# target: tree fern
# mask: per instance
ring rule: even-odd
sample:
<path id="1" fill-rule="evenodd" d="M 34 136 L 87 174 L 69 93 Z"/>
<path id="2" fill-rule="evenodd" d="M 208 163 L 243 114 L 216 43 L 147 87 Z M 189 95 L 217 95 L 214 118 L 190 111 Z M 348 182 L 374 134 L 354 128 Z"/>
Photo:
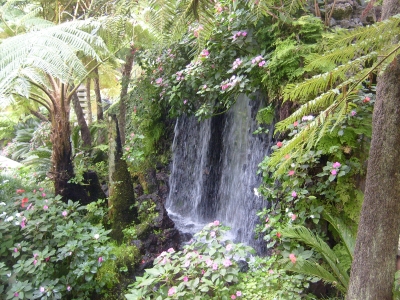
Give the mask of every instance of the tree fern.
<path id="1" fill-rule="evenodd" d="M 339 125 L 352 108 L 351 103 L 358 94 L 362 82 L 366 80 L 370 74 L 377 73 L 385 69 L 388 64 L 400 53 L 400 45 L 397 38 L 400 34 L 400 16 L 398 15 L 388 20 L 366 27 L 356 29 L 352 31 L 339 31 L 327 37 L 322 46 L 322 53 L 311 55 L 308 59 L 305 68 L 308 72 L 324 72 L 297 84 L 288 84 L 284 90 L 284 101 L 292 101 L 303 104 L 290 116 L 276 125 L 276 132 L 284 132 L 294 122 L 309 114 L 318 115 L 281 148 L 273 153 L 269 161 L 269 166 L 275 166 L 283 161 L 283 157 L 288 153 L 312 148 L 327 132 L 332 130 Z M 282 174 L 290 162 L 279 165 L 276 174 Z"/>

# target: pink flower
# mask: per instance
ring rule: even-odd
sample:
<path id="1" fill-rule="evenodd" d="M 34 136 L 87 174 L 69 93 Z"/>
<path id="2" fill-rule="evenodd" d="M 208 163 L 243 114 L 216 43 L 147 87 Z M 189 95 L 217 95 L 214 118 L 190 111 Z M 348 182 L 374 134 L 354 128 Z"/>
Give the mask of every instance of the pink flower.
<path id="1" fill-rule="evenodd" d="M 291 196 L 293 197 L 297 197 L 297 193 L 294 191 L 292 191 Z"/>
<path id="2" fill-rule="evenodd" d="M 201 270 L 201 274 L 204 275 L 205 273 L 205 271 L 203 270 Z"/>
<path id="3" fill-rule="evenodd" d="M 336 163 L 333 163 L 332 167 L 333 165 L 333 168 L 338 168 L 342 165 L 338 162 L 334 162 Z"/>
<path id="4" fill-rule="evenodd" d="M 71 291 L 72 290 L 71 286 L 68 285 L 67 287 L 67 291 Z"/>
<path id="5" fill-rule="evenodd" d="M 277 146 L 278 148 L 282 147 L 283 143 L 279 141 L 278 143 L 277 141 Z"/>
<path id="6" fill-rule="evenodd" d="M 43 207 L 44 210 L 47 210 L 48 208 L 47 204 L 46 206 L 45 204 Z"/>
<path id="7" fill-rule="evenodd" d="M 269 272 L 269 274 L 273 274 L 275 272 L 271 269 L 267 272 Z"/>
<path id="8" fill-rule="evenodd" d="M 216 233 L 215 235 L 215 231 L 211 231 L 210 234 L 211 237 L 215 237 Z"/>
<path id="9" fill-rule="evenodd" d="M 213 270 L 217 270 L 218 268 L 218 264 L 217 263 L 213 263 L 212 268 Z"/>
<path id="10" fill-rule="evenodd" d="M 18 252 L 18 248 L 14 248 L 14 251 L 15 253 Z"/>
<path id="11" fill-rule="evenodd" d="M 163 81 L 164 80 L 160 77 L 161 78 L 156 79 L 156 84 L 161 85 Z"/>
<path id="12" fill-rule="evenodd" d="M 236 296 L 240 297 L 241 295 L 242 297 L 242 292 L 241 291 L 237 291 L 236 294 Z"/>
<path id="13" fill-rule="evenodd" d="M 290 158 L 290 155 L 288 154 L 287 153 L 284 157 L 286 160 Z"/>
<path id="14" fill-rule="evenodd" d="M 25 190 L 21 189 L 17 189 L 16 192 L 17 194 L 21 194 L 25 192 Z"/>
<path id="15" fill-rule="evenodd" d="M 355 116 L 356 115 L 356 111 L 352 110 L 354 111 L 351 111 L 351 116 Z"/>
<path id="16" fill-rule="evenodd" d="M 187 100 L 185 99 L 183 102 L 183 104 L 187 104 Z"/>
<path id="17" fill-rule="evenodd" d="M 214 226 L 219 226 L 220 224 L 221 223 L 217 220 L 216 220 L 213 222 Z"/>
<path id="18" fill-rule="evenodd" d="M 363 100 L 363 103 L 367 103 L 370 102 L 370 98 L 369 97 L 365 97 Z"/>
<path id="19" fill-rule="evenodd" d="M 186 266 L 186 268 L 190 266 L 190 261 L 185 261 L 184 266 L 185 268 Z"/>
<path id="20" fill-rule="evenodd" d="M 337 171 L 338 170 L 335 169 L 331 170 L 331 174 L 334 175 L 338 174 L 337 173 Z"/>
<path id="21" fill-rule="evenodd" d="M 14 295 L 14 297 L 19 297 L 19 293 L 17 292 L 15 292 Z"/>
<path id="22" fill-rule="evenodd" d="M 45 189 L 41 187 L 40 189 L 39 187 L 39 191 L 41 191 L 41 192 Z"/>
<path id="23" fill-rule="evenodd" d="M 226 247 L 227 252 L 228 251 L 232 250 L 232 244 L 228 244 Z"/>
<path id="24" fill-rule="evenodd" d="M 25 220 L 23 219 L 20 224 L 21 228 L 25 228 L 26 227 Z"/>
<path id="25" fill-rule="evenodd" d="M 243 31 L 242 33 L 241 31 L 241 35 L 244 37 L 247 36 L 247 32 Z"/>
<path id="26" fill-rule="evenodd" d="M 295 173 L 295 171 L 294 170 L 290 170 L 288 173 L 289 176 L 293 176 Z"/>
<path id="27" fill-rule="evenodd" d="M 103 262 L 103 258 L 101 256 L 98 258 L 98 262 L 101 263 Z"/>
<path id="28" fill-rule="evenodd" d="M 264 66 L 266 62 L 264 61 L 261 61 L 261 63 L 260 61 L 258 65 L 261 67 Z"/>
<path id="29" fill-rule="evenodd" d="M 213 260 L 208 259 L 207 258 L 206 263 L 207 266 L 211 266 L 213 262 L 211 261 Z"/>
<path id="30" fill-rule="evenodd" d="M 42 197 L 46 197 L 46 194 L 44 193 L 42 193 Z"/>
<path id="31" fill-rule="evenodd" d="M 279 232 L 277 232 L 276 236 L 279 238 L 281 238 L 281 233 Z"/>
<path id="32" fill-rule="evenodd" d="M 175 287 L 171 287 L 168 291 L 168 296 L 171 296 L 175 294 L 176 292 L 176 288 Z"/>
<path id="33" fill-rule="evenodd" d="M 225 267 L 228 267 L 232 265 L 232 262 L 228 259 L 226 259 L 226 261 L 225 259 L 223 263 Z"/>
<path id="34" fill-rule="evenodd" d="M 172 253 L 176 252 L 175 251 L 173 248 L 169 248 L 167 251 L 167 252 Z"/>
<path id="35" fill-rule="evenodd" d="M 186 275 L 183 279 L 184 282 L 188 282 L 188 277 Z"/>
<path id="36" fill-rule="evenodd" d="M 68 214 L 68 212 L 67 211 L 63 211 L 62 214 L 62 216 L 66 217 Z"/>
<path id="37" fill-rule="evenodd" d="M 45 292 L 45 288 L 41 286 L 40 289 L 39 289 L 41 293 Z"/>
<path id="38" fill-rule="evenodd" d="M 202 57 L 208 57 L 209 55 L 209 51 L 207 49 L 203 49 L 200 55 Z"/>
<path id="39" fill-rule="evenodd" d="M 231 299 L 236 299 L 236 297 L 233 293 L 231 296 Z"/>
<path id="40" fill-rule="evenodd" d="M 297 217 L 296 214 L 292 214 L 291 217 L 291 218 L 293 221 L 296 220 Z"/>
<path id="41" fill-rule="evenodd" d="M 298 126 L 298 122 L 296 120 L 293 124 L 294 127 L 297 127 Z"/>
<path id="42" fill-rule="evenodd" d="M 289 258 L 293 264 L 295 264 L 297 259 L 295 255 L 292 253 L 289 255 Z"/>
<path id="43" fill-rule="evenodd" d="M 34 265 L 36 265 L 38 261 L 35 259 L 33 262 Z"/>

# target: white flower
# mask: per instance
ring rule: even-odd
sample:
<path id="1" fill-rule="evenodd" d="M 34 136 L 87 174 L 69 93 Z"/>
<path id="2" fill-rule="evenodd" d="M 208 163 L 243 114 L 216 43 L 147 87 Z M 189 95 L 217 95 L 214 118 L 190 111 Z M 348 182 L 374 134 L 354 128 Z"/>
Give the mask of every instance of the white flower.
<path id="1" fill-rule="evenodd" d="M 314 215 L 310 215 L 310 218 L 314 218 L 315 216 Z"/>
<path id="2" fill-rule="evenodd" d="M 99 234 L 95 234 L 94 237 L 94 239 L 97 239 L 95 240 L 99 239 L 100 235 Z"/>
<path id="3" fill-rule="evenodd" d="M 9 273 L 8 272 L 7 277 L 11 277 L 11 273 Z"/>
<path id="4" fill-rule="evenodd" d="M 20 222 L 16 221 L 14 224 L 17 226 L 21 225 L 20 224 Z"/>
<path id="5" fill-rule="evenodd" d="M 289 210 L 290 209 L 286 208 L 285 211 L 288 212 Z"/>
<path id="6" fill-rule="evenodd" d="M 13 220 L 15 218 L 12 216 L 10 216 L 4 220 L 7 222 L 9 222 Z"/>
<path id="7" fill-rule="evenodd" d="M 5 206 L 7 204 L 4 202 L 0 202 L 0 206 Z"/>
<path id="8" fill-rule="evenodd" d="M 290 211 L 288 214 L 289 217 L 292 217 L 293 215 L 292 211 L 291 213 Z"/>
<path id="9" fill-rule="evenodd" d="M 260 197 L 260 195 L 257 188 L 254 188 L 254 193 L 256 197 Z"/>
<path id="10" fill-rule="evenodd" d="M 4 212 L 0 214 L 0 217 L 6 216 L 6 212 Z"/>
<path id="11" fill-rule="evenodd" d="M 16 217 L 20 217 L 22 215 L 20 213 L 16 213 L 15 215 Z"/>

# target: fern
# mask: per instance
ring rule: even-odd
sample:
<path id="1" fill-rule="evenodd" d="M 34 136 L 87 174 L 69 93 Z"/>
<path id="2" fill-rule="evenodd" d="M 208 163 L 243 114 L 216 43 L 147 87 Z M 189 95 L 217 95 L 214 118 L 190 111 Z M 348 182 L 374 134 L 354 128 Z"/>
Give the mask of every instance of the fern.
<path id="1" fill-rule="evenodd" d="M 298 84 L 288 84 L 284 89 L 284 101 L 294 101 L 302 104 L 290 117 L 276 124 L 276 132 L 285 132 L 294 121 L 301 120 L 304 115 L 316 115 L 315 119 L 299 132 L 283 147 L 273 153 L 269 162 L 269 166 L 275 166 L 281 162 L 286 154 L 295 151 L 302 151 L 306 149 L 310 149 L 328 133 L 333 131 L 343 120 L 351 108 L 350 104 L 357 96 L 362 82 L 372 73 L 377 74 L 383 70 L 400 52 L 400 45 L 397 39 L 400 34 L 400 16 L 398 15 L 387 20 L 368 27 L 360 28 L 353 31 L 339 31 L 326 38 L 323 44 L 323 53 L 310 55 L 307 60 L 309 64 L 304 67 L 309 72 L 326 71 Z M 288 164 L 281 164 L 277 169 L 276 175 L 283 174 Z"/>

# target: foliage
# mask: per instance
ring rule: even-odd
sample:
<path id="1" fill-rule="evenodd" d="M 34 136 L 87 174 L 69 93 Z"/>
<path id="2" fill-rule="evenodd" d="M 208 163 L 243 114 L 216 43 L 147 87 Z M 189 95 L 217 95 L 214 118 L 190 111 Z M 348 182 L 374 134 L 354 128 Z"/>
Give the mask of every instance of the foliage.
<path id="1" fill-rule="evenodd" d="M 284 99 L 301 103 L 300 107 L 288 118 L 278 123 L 276 127 L 276 132 L 285 132 L 296 121 L 310 114 L 318 114 L 311 120 L 307 126 L 297 132 L 295 136 L 281 149 L 273 154 L 269 165 L 277 165 L 286 154 L 293 151 L 297 152 L 312 148 L 329 132 L 336 130 L 337 126 L 350 115 L 354 115 L 357 101 L 360 97 L 360 89 L 373 89 L 374 76 L 384 70 L 387 66 L 399 53 L 400 47 L 395 37 L 399 37 L 399 28 L 400 16 L 395 16 L 390 19 L 365 27 L 358 28 L 351 31 L 342 30 L 326 36 L 320 48 L 320 53 L 313 53 L 306 58 L 305 70 L 319 74 L 305 80 L 301 84 L 289 83 L 284 90 Z M 286 170 L 282 164 L 277 170 L 277 174 L 281 174 Z"/>
<path id="2" fill-rule="evenodd" d="M 155 266 L 151 269 L 147 269 L 143 277 L 137 277 L 135 282 L 131 287 L 130 294 L 126 295 L 127 299 L 176 299 L 227 299 L 234 295 L 240 295 L 233 285 L 238 281 L 239 268 L 239 260 L 249 260 L 249 253 L 254 250 L 242 244 L 234 244 L 230 241 L 223 238 L 227 228 L 215 221 L 209 224 L 201 231 L 195 235 L 195 239 L 185 246 L 183 251 L 176 252 L 172 248 L 165 252 L 161 253 L 155 261 Z"/>
<path id="3" fill-rule="evenodd" d="M 86 299 L 90 293 L 100 289 L 106 282 L 95 280 L 95 274 L 104 261 L 109 259 L 110 248 L 106 245 L 108 232 L 102 226 L 89 223 L 84 215 L 85 208 L 74 202 L 63 203 L 60 198 L 47 195 L 43 188 L 37 187 L 33 190 L 29 187 L 18 186 L 20 187 L 0 203 L 0 229 L 1 241 L 0 254 L 2 262 L 0 268 L 0 289 L 7 299 L 58 299 L 65 298 Z M 6 180 L 2 180 L 2 185 L 11 183 Z"/>

